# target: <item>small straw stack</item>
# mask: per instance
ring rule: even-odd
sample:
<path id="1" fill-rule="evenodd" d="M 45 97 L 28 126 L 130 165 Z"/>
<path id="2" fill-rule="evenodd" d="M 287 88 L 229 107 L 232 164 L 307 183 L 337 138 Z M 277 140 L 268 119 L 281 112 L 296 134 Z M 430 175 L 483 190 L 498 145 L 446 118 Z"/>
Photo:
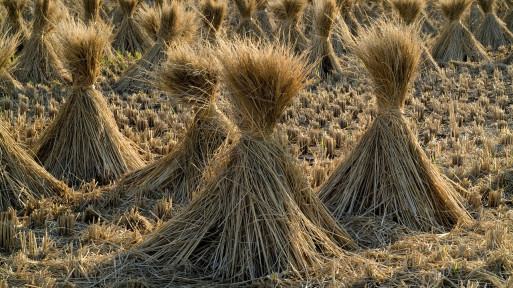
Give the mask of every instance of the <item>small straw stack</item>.
<path id="1" fill-rule="evenodd" d="M 476 40 L 472 34 L 461 22 L 462 15 L 468 8 L 471 3 L 471 0 L 441 0 L 439 4 L 440 8 L 447 19 L 447 23 L 438 37 L 434 40 L 434 44 L 431 49 L 431 53 L 436 62 L 442 64 L 446 64 L 452 61 L 464 61 L 473 62 L 490 61 L 490 60 L 481 44 Z"/>
<path id="2" fill-rule="evenodd" d="M 19 92 L 24 91 L 23 85 L 16 80 L 12 75 L 12 72 L 15 68 L 10 61 L 15 54 L 17 46 L 18 48 L 19 38 L 16 36 L 11 36 L 7 34 L 3 34 L 0 38 L 0 96 L 4 98 L 17 96 Z"/>
<path id="3" fill-rule="evenodd" d="M 195 21 L 195 15 L 191 12 L 186 12 L 182 4 L 175 2 L 164 6 L 161 10 L 161 21 L 157 39 L 154 45 L 143 56 L 139 61 L 127 69 L 120 78 L 113 86 L 113 90 L 120 94 L 125 93 L 136 93 L 141 91 L 147 93 L 154 90 L 154 72 L 166 58 L 166 52 L 169 47 L 174 47 L 178 45 L 190 42 L 195 34 L 197 27 Z"/>
<path id="4" fill-rule="evenodd" d="M 58 23 L 64 17 L 64 13 L 61 9 L 57 0 L 35 0 L 34 21 L 32 27 L 32 32 L 19 56 L 16 60 L 16 68 L 14 75 L 18 80 L 24 83 L 30 82 L 35 83 L 47 83 L 51 81 L 56 80 L 63 82 L 69 82 L 70 80 L 63 67 L 60 59 L 59 52 L 62 48 L 54 38 L 54 31 Z"/>
<path id="5" fill-rule="evenodd" d="M 134 148 L 133 144 L 121 134 L 110 110 L 101 93 L 96 90 L 94 86 L 101 67 L 100 60 L 111 35 L 108 27 L 102 24 L 85 27 L 79 24 L 68 23 L 63 34 L 64 60 L 73 77 L 73 84 L 70 94 L 53 121 L 37 142 L 34 149 L 38 159 L 48 171 L 58 179 L 67 179 L 70 185 L 77 186 L 83 181 L 89 182 L 94 179 L 103 184 L 118 178 L 123 174 L 133 169 L 140 168 L 143 164 Z"/>
<path id="6" fill-rule="evenodd" d="M 62 197 L 66 197 L 69 192 L 68 188 L 62 182 L 58 181 L 44 169 L 34 161 L 32 157 L 15 142 L 4 127 L 5 123 L 0 124 L 0 207 L 0 211 L 7 211 L 10 206 L 16 209 L 23 209 L 28 200 L 55 196 Z"/>
<path id="7" fill-rule="evenodd" d="M 103 3 L 103 0 L 84 0 L 82 1 L 83 5 L 83 17 L 85 21 L 84 21 L 87 25 L 91 25 L 100 21 L 101 21 L 100 15 L 100 11 Z"/>
<path id="8" fill-rule="evenodd" d="M 168 58 L 158 70 L 157 81 L 162 90 L 167 92 L 172 96 L 185 105 L 190 105 L 195 114 L 194 118 L 182 140 L 171 153 L 144 168 L 125 175 L 120 181 L 118 186 L 123 188 L 124 192 L 132 197 L 139 197 L 144 196 L 156 200 L 163 198 L 166 191 L 175 203 L 185 203 L 192 199 L 192 194 L 196 189 L 204 169 L 215 151 L 224 143 L 231 125 L 227 119 L 216 109 L 216 100 L 219 81 L 215 63 L 207 53 L 194 51 L 186 45 L 168 50 Z"/>
<path id="9" fill-rule="evenodd" d="M 229 95 L 241 134 L 240 139 L 219 152 L 211 162 L 213 166 L 207 171 L 194 200 L 143 242 L 128 253 L 126 262 L 121 264 L 132 276 L 135 270 L 143 272 L 150 268 L 165 274 L 155 284 L 163 284 L 182 268 L 186 269 L 185 277 L 196 278 L 208 277 L 218 281 L 235 283 L 266 276 L 276 273 L 289 272 L 299 276 L 322 268 L 330 260 L 328 255 L 344 255 L 337 243 L 354 248 L 353 243 L 315 196 L 302 172 L 295 164 L 293 159 L 275 139 L 273 132 L 279 117 L 304 85 L 308 72 L 302 59 L 295 58 L 290 51 L 265 45 L 260 49 L 253 44 L 238 41 L 223 45 L 217 55 L 219 59 L 221 78 L 230 90 Z"/>
<path id="10" fill-rule="evenodd" d="M 315 16 L 313 24 L 314 24 L 313 38 L 311 42 L 311 63 L 318 63 L 314 72 L 322 78 L 325 79 L 330 75 L 343 73 L 338 59 L 334 52 L 331 40 L 331 35 L 334 21 L 338 12 L 335 0 L 318 0 L 314 3 L 315 7 L 314 14 Z"/>
<path id="11" fill-rule="evenodd" d="M 2 0 L 1 3 L 5 8 L 7 12 L 8 25 L 9 29 L 8 32 L 10 36 L 19 35 L 20 40 L 19 45 L 20 45 L 18 50 L 20 50 L 29 38 L 29 32 L 27 28 L 27 25 L 23 17 L 23 13 L 27 5 L 27 0 Z"/>
<path id="12" fill-rule="evenodd" d="M 278 20 L 277 33 L 280 43 L 283 43 L 292 48 L 296 54 L 299 54 L 306 50 L 308 46 L 308 40 L 299 27 L 299 22 L 304 9 L 307 4 L 306 0 L 278 0 L 270 8 L 271 11 L 276 19 Z"/>
<path id="13" fill-rule="evenodd" d="M 504 23 L 496 15 L 494 10 L 495 8 L 495 0 L 478 0 L 477 2 L 484 14 L 484 18 L 482 20 L 475 33 L 477 40 L 485 47 L 491 47 L 492 51 L 497 51 L 500 47 L 504 46 L 508 46 L 513 44 L 513 35 L 508 29 Z"/>
<path id="14" fill-rule="evenodd" d="M 402 112 L 408 91 L 415 77 L 422 50 L 417 33 L 412 26 L 396 26 L 382 22 L 377 26 L 372 28 L 361 36 L 354 44 L 353 51 L 362 62 L 374 84 L 378 110 L 378 115 L 370 127 L 319 190 L 320 197 L 337 218 L 343 221 L 345 215 L 372 216 L 393 221 L 411 228 L 426 231 L 440 231 L 451 227 L 459 222 L 469 223 L 470 218 L 462 203 L 462 198 L 454 188 L 432 164 L 416 140 Z"/>
<path id="15" fill-rule="evenodd" d="M 203 24 L 201 28 L 201 35 L 212 44 L 217 42 L 217 40 L 221 32 L 223 22 L 227 11 L 227 7 L 226 2 L 219 0 L 203 0 L 201 7 L 201 20 Z"/>
<path id="16" fill-rule="evenodd" d="M 254 40 L 260 40 L 264 39 L 265 35 L 263 31 L 253 18 L 253 14 L 254 14 L 257 8 L 258 4 L 257 0 L 234 0 L 235 5 L 237 8 L 240 14 L 238 26 L 235 28 L 235 32 L 242 37 L 248 37 Z"/>
<path id="17" fill-rule="evenodd" d="M 157 41 L 158 33 L 159 32 L 161 19 L 160 20 L 161 12 L 161 7 L 157 6 L 150 6 L 144 3 L 138 13 L 137 17 L 141 26 L 152 39 L 153 41 Z"/>
<path id="18" fill-rule="evenodd" d="M 147 49 L 151 47 L 152 43 L 151 39 L 139 24 L 134 17 L 135 12 L 142 0 L 116 0 L 123 14 L 123 17 L 118 27 L 117 27 L 112 45 L 115 50 L 118 50 L 123 53 L 128 52 L 134 54 L 137 52 L 143 54 Z"/>

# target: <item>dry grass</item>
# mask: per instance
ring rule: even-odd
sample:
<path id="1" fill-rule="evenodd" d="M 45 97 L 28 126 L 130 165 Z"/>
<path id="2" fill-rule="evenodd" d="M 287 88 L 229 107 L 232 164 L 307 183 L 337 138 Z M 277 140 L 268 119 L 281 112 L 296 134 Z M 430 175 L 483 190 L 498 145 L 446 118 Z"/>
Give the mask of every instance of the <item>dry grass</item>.
<path id="1" fill-rule="evenodd" d="M 117 2 L 123 14 L 121 22 L 117 27 L 114 33 L 114 39 L 112 43 L 113 48 L 122 52 L 129 52 L 133 54 L 138 53 L 144 53 L 152 44 L 152 40 L 136 20 L 134 16 L 136 10 L 141 3 L 141 0 L 118 0 Z"/>
<path id="2" fill-rule="evenodd" d="M 377 118 L 362 136 L 356 146 L 343 160 L 338 167 L 320 189 L 320 197 L 341 221 L 345 215 L 375 216 L 394 221 L 411 228 L 427 231 L 448 228 L 460 222 L 467 223 L 471 220 L 462 203 L 462 198 L 438 170 L 432 165 L 417 141 L 401 111 L 404 105 L 408 91 L 416 75 L 422 49 L 413 27 L 395 27 L 390 24 L 380 24 L 360 36 L 353 49 L 367 70 L 374 84 L 378 110 Z"/>
<path id="3" fill-rule="evenodd" d="M 469 6 L 471 2 L 468 0 L 442 0 L 439 5 L 448 22 L 442 29 L 442 31 L 434 41 L 431 51 L 433 58 L 439 63 L 448 63 L 452 61 L 464 61 L 475 62 L 490 61 L 490 59 L 487 55 L 482 46 L 474 37 L 470 31 L 462 24 L 460 20 L 461 16 Z"/>
<path id="4" fill-rule="evenodd" d="M 76 186 L 85 181 L 89 182 L 94 179 L 103 184 L 118 178 L 123 174 L 133 169 L 140 168 L 142 163 L 131 142 L 120 133 L 110 110 L 101 93 L 96 90 L 94 86 L 100 71 L 100 59 L 109 40 L 110 34 L 107 26 L 99 24 L 86 28 L 76 24 L 67 24 L 68 28 L 62 38 L 64 49 L 64 58 L 66 65 L 73 77 L 73 86 L 66 102 L 60 109 L 55 118 L 37 142 L 33 149 L 38 159 L 48 171 L 58 179 L 66 179 L 70 185 Z"/>
<path id="5" fill-rule="evenodd" d="M 219 81 L 215 64 L 207 51 L 197 52 L 187 46 L 182 46 L 168 50 L 168 58 L 156 72 L 157 78 L 156 82 L 162 90 L 168 93 L 182 103 L 191 107 L 195 115 L 186 133 L 171 153 L 143 168 L 130 173 L 123 177 L 118 185 L 131 199 L 130 203 L 138 202 L 147 207 L 148 201 L 132 200 L 138 198 L 146 198 L 158 200 L 167 195 L 176 203 L 183 204 L 192 199 L 193 193 L 197 187 L 203 171 L 216 150 L 223 144 L 228 134 L 231 125 L 216 107 L 216 103 Z"/>
<path id="6" fill-rule="evenodd" d="M 154 73 L 158 68 L 162 62 L 166 60 L 166 50 L 181 44 L 185 44 L 192 40 L 197 30 L 195 15 L 191 12 L 186 12 L 185 7 L 181 4 L 175 3 L 162 7 L 160 19 L 161 21 L 156 43 L 149 49 L 139 61 L 127 69 L 119 79 L 113 86 L 113 90 L 119 93 L 135 93 L 140 91 L 147 93 L 154 90 Z"/>
<path id="7" fill-rule="evenodd" d="M 303 33 L 299 26 L 299 22 L 304 9 L 307 4 L 306 0 L 281 0 L 275 2 L 270 8 L 270 9 L 274 16 L 278 21 L 277 32 L 279 41 L 293 48 L 294 52 L 298 54 L 304 52 L 308 47 L 308 40 Z"/>
<path id="8" fill-rule="evenodd" d="M 56 80 L 63 82 L 69 82 L 69 75 L 66 74 L 61 62 L 59 53 L 62 49 L 54 37 L 54 33 L 56 26 L 64 16 L 64 12 L 60 6 L 58 0 L 35 0 L 34 20 L 30 37 L 27 41 L 25 47 L 17 59 L 17 65 L 14 74 L 17 79 L 24 83 L 30 82 L 35 83 L 46 83 Z"/>
<path id="9" fill-rule="evenodd" d="M 497 51 L 500 47 L 504 46 L 508 46 L 513 44 L 513 35 L 506 26 L 502 20 L 497 17 L 494 11 L 495 0 L 479 0 L 478 3 L 484 13 L 484 17 L 481 21 L 475 32 L 476 38 L 484 47 L 491 47 L 492 51 Z"/>

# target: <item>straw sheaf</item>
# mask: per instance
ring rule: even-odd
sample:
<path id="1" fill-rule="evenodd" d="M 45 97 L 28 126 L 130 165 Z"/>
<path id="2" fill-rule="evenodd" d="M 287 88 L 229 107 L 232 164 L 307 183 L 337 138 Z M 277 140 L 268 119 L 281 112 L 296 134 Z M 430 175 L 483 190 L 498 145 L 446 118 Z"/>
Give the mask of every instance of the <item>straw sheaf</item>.
<path id="1" fill-rule="evenodd" d="M 236 41 L 232 43 L 224 43 L 217 55 L 221 69 L 221 77 L 223 81 L 230 89 L 230 94 L 236 114 L 240 115 L 239 124 L 241 131 L 267 134 L 273 131 L 279 117 L 297 94 L 307 83 L 306 79 L 309 71 L 302 57 L 294 57 L 288 48 L 267 46 L 261 49 L 245 41 Z"/>
<path id="2" fill-rule="evenodd" d="M 256 10 L 257 6 L 258 5 L 257 0 L 234 0 L 234 2 L 242 18 L 252 18 L 253 15 Z"/>
<path id="3" fill-rule="evenodd" d="M 111 29 L 108 25 L 97 23 L 86 27 L 81 24 L 70 23 L 63 30 L 62 40 L 63 46 L 63 54 L 64 64 L 71 73 L 74 85 L 83 86 L 90 86 L 94 84 L 100 72 L 101 66 L 100 62 L 111 35 Z"/>
<path id="4" fill-rule="evenodd" d="M 227 9 L 226 3 L 224 1 L 204 0 L 201 8 L 202 20 L 205 27 L 210 31 L 214 31 L 218 32 L 221 28 Z"/>
<path id="5" fill-rule="evenodd" d="M 495 0 L 476 0 L 477 2 L 477 3 L 483 12 L 484 14 L 493 13 L 494 11 L 495 4 Z"/>
<path id="6" fill-rule="evenodd" d="M 162 7 L 160 28 L 158 34 L 158 39 L 169 45 L 169 43 L 174 41 L 179 42 L 187 42 L 197 31 L 196 19 L 194 13 L 186 11 L 183 5 L 173 2 L 172 4 Z"/>
<path id="7" fill-rule="evenodd" d="M 282 0 L 274 3 L 274 5 L 271 5 L 270 9 L 273 14 L 278 20 L 283 21 L 290 21 L 294 23 L 299 22 L 302 12 L 306 6 L 307 2 L 304 0 Z"/>
<path id="8" fill-rule="evenodd" d="M 417 20 L 420 14 L 423 10 L 426 4 L 425 0 L 393 0 L 392 3 L 394 7 L 404 22 L 409 25 Z"/>
<path id="9" fill-rule="evenodd" d="M 118 4 L 122 11 L 125 17 L 133 17 L 136 10 L 138 6 L 142 1 L 143 0 L 117 0 Z"/>
<path id="10" fill-rule="evenodd" d="M 10 65 L 11 60 L 15 53 L 18 45 L 19 43 L 19 36 L 17 35 L 14 37 L 10 36 L 6 34 L 2 34 L 4 35 L 0 35 L 0 73 L 3 73 L 9 70 L 10 70 L 12 65 Z"/>
<path id="11" fill-rule="evenodd" d="M 47 34 L 51 32 L 56 28 L 57 24 L 65 15 L 58 2 L 58 0 L 36 0 L 36 7 L 35 5 L 33 28 L 34 32 L 44 33 Z"/>
<path id="12" fill-rule="evenodd" d="M 332 30 L 333 24 L 335 19 L 338 12 L 335 0 L 320 0 L 315 2 L 315 22 L 314 24 L 317 36 L 324 38 L 328 38 Z"/>
<path id="13" fill-rule="evenodd" d="M 162 90 L 169 93 L 183 103 L 191 104 L 196 107 L 200 107 L 210 105 L 215 102 L 216 92 L 219 85 L 219 78 L 215 63 L 209 55 L 203 51 L 199 52 L 194 51 L 190 46 L 183 45 L 173 49 L 168 52 L 168 59 L 164 62 L 159 70 L 156 74 L 157 82 Z"/>
<path id="14" fill-rule="evenodd" d="M 460 20 L 460 19 L 462 15 L 468 8 L 471 5 L 472 1 L 470 0 L 440 0 L 439 5 L 440 9 L 447 19 L 451 22 Z"/>
<path id="15" fill-rule="evenodd" d="M 400 109 L 403 107 L 406 95 L 409 88 L 417 73 L 417 69 L 422 52 L 422 47 L 416 43 L 421 43 L 413 26 L 402 27 L 398 27 L 381 23 L 363 34 L 353 45 L 353 51 L 358 56 L 368 72 L 375 85 L 375 91 L 379 109 L 384 110 L 389 108 L 396 109 Z"/>
<path id="16" fill-rule="evenodd" d="M 161 8 L 154 6 L 152 7 L 147 5 L 143 5 L 143 7 L 139 11 L 137 16 L 139 20 L 140 24 L 152 39 L 155 40 L 157 39 L 160 27 L 161 19 Z"/>
<path id="17" fill-rule="evenodd" d="M 99 19 L 99 14 L 102 4 L 103 4 L 103 0 L 83 0 L 84 14 L 86 22 L 87 23 L 93 23 L 98 21 Z"/>
<path id="18" fill-rule="evenodd" d="M 346 16 L 347 14 L 352 12 L 356 0 L 336 0 L 336 4 L 339 9 L 340 13 L 342 16 Z"/>
<path id="19" fill-rule="evenodd" d="M 2 0 L 1 3 L 6 8 L 8 17 L 12 19 L 19 17 L 21 17 L 25 8 L 27 4 L 28 0 Z"/>

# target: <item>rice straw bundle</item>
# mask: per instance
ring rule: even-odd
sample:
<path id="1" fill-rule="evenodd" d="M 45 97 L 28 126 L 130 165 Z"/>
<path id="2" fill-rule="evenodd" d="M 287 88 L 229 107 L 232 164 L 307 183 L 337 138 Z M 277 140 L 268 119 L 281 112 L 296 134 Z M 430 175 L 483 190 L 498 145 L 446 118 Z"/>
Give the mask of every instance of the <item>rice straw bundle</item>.
<path id="1" fill-rule="evenodd" d="M 100 11 L 103 3 L 103 0 L 83 0 L 83 7 L 85 23 L 88 25 L 101 21 L 100 15 Z"/>
<path id="2" fill-rule="evenodd" d="M 123 15 L 121 22 L 118 27 L 117 27 L 112 45 L 114 49 L 124 52 L 128 51 L 133 54 L 137 52 L 144 53 L 147 49 L 151 47 L 152 43 L 151 39 L 139 24 L 134 17 L 134 14 L 137 8 L 140 4 L 142 0 L 117 0 L 118 3 Z"/>
<path id="3" fill-rule="evenodd" d="M 242 37 L 248 37 L 254 40 L 260 40 L 264 38 L 264 33 L 263 31 L 253 18 L 253 14 L 254 14 L 258 4 L 257 0 L 234 0 L 235 5 L 237 8 L 240 14 L 238 26 L 235 28 L 235 32 Z"/>
<path id="4" fill-rule="evenodd" d="M 348 28 L 352 35 L 357 35 L 359 28 L 360 30 L 360 25 L 354 15 L 354 8 L 355 0 L 337 0 L 337 6 L 339 9 L 339 13 L 342 19 Z"/>
<path id="5" fill-rule="evenodd" d="M 308 40 L 299 27 L 299 22 L 304 9 L 307 4 L 306 0 L 281 0 L 274 3 L 270 8 L 274 16 L 278 21 L 279 24 L 277 28 L 277 32 L 279 41 L 293 48 L 294 52 L 298 54 L 306 50 L 308 46 Z"/>
<path id="6" fill-rule="evenodd" d="M 29 37 L 29 32 L 27 28 L 26 23 L 23 17 L 23 13 L 25 9 L 27 4 L 27 0 L 2 0 L 1 3 L 5 7 L 7 12 L 8 26 L 10 28 L 8 31 L 9 35 L 13 36 L 19 34 L 20 40 L 19 44 L 21 49 Z"/>
<path id="7" fill-rule="evenodd" d="M 435 43 L 431 49 L 431 53 L 434 59 L 439 63 L 447 63 L 451 61 L 466 61 L 473 62 L 488 61 L 490 60 L 481 44 L 477 41 L 469 30 L 462 24 L 460 19 L 462 15 L 471 3 L 470 0 L 441 0 L 439 4 L 442 11 L 447 19 L 447 23 L 443 29 L 442 33 L 435 39 Z"/>
<path id="8" fill-rule="evenodd" d="M 53 34 L 57 24 L 64 17 L 64 13 L 61 9 L 57 0 L 35 0 L 34 21 L 32 27 L 32 32 L 19 56 L 16 60 L 16 70 L 13 75 L 21 82 L 43 83 L 47 83 L 53 80 L 57 80 L 63 82 L 69 82 L 69 75 L 66 74 L 61 61 L 58 52 L 62 49 L 55 39 Z"/>
<path id="9" fill-rule="evenodd" d="M 257 8 L 254 14 L 256 22 L 258 23 L 262 30 L 271 42 L 273 38 L 273 25 L 266 10 L 267 9 L 269 0 L 257 0 Z"/>
<path id="10" fill-rule="evenodd" d="M 275 139 L 273 132 L 279 117 L 305 83 L 307 72 L 302 59 L 294 58 L 290 52 L 281 48 L 274 48 L 268 45 L 260 49 L 247 42 L 224 43 L 218 54 L 221 77 L 230 90 L 230 96 L 241 133 L 240 139 L 218 153 L 200 186 L 197 197 L 136 248 L 129 252 L 126 270 L 139 266 L 143 271 L 149 266 L 152 270 L 171 275 L 183 267 L 195 278 L 207 277 L 222 281 L 237 282 L 288 271 L 298 274 L 322 267 L 329 260 L 328 255 L 340 256 L 342 252 L 333 239 L 337 238 L 339 244 L 353 247 L 353 243 L 312 192 L 302 172 Z"/>
<path id="11" fill-rule="evenodd" d="M 18 46 L 19 40 L 18 35 L 12 36 L 7 35 L 9 34 L 4 34 L 0 36 L 0 95 L 2 98 L 6 98 L 6 96 L 16 96 L 20 92 L 24 90 L 23 86 L 12 76 L 12 71 L 15 69 L 11 62 L 11 59 L 14 55 Z"/>
<path id="12" fill-rule="evenodd" d="M 425 231 L 438 230 L 454 225 L 460 221 L 467 222 L 471 219 L 463 206 L 461 197 L 432 164 L 416 140 L 402 111 L 408 91 L 415 77 L 422 50 L 415 29 L 411 26 L 402 26 L 398 27 L 382 22 L 379 26 L 372 28 L 359 37 L 353 48 L 354 52 L 361 60 L 374 84 L 378 110 L 378 115 L 371 126 L 319 190 L 320 197 L 337 218 L 343 219 L 344 215 L 375 216 L 393 221 L 411 228 Z"/>
<path id="13" fill-rule="evenodd" d="M 201 6 L 201 19 L 203 24 L 201 33 L 204 39 L 206 39 L 211 43 L 215 43 L 221 30 L 224 19 L 227 9 L 226 2 L 222 1 L 208 0 L 204 0 Z"/>
<path id="14" fill-rule="evenodd" d="M 484 13 L 484 17 L 481 22 L 477 29 L 475 34 L 478 41 L 485 47 L 490 46 L 493 51 L 497 51 L 501 46 L 508 46 L 513 44 L 513 35 L 508 29 L 504 23 L 495 15 L 494 8 L 495 4 L 495 0 L 478 0 L 477 2 Z"/>
<path id="15" fill-rule="evenodd" d="M 124 176 L 119 183 L 118 187 L 123 187 L 124 192 L 130 196 L 145 197 L 158 200 L 162 198 L 167 194 L 173 199 L 173 203 L 185 203 L 192 199 L 192 194 L 197 187 L 203 171 L 213 154 L 224 142 L 231 125 L 227 119 L 216 109 L 216 100 L 219 81 L 213 60 L 205 53 L 197 53 L 186 45 L 168 50 L 168 58 L 158 70 L 157 81 L 162 90 L 167 92 L 184 104 L 190 105 L 195 113 L 194 119 L 182 140 L 172 152 L 164 157 L 141 169 Z"/>
<path id="16" fill-rule="evenodd" d="M 0 126 L 0 205 L 0 211 L 6 211 L 10 207 L 17 209 L 22 209 L 28 200 L 55 196 L 65 197 L 68 192 L 68 188 L 62 182 L 58 181 L 33 160 L 33 158 L 12 139 L 2 123 Z"/>
<path id="17" fill-rule="evenodd" d="M 189 42 L 193 37 L 197 29 L 195 22 L 195 15 L 191 12 L 186 12 L 182 4 L 175 2 L 164 6 L 161 11 L 161 22 L 158 34 L 157 40 L 153 46 L 143 56 L 139 61 L 127 69 L 120 78 L 113 86 L 114 91 L 120 94 L 124 92 L 132 93 L 136 93 L 140 91 L 147 93 L 154 90 L 154 80 L 153 73 L 166 58 L 166 52 L 168 47 L 172 47 Z"/>
<path id="18" fill-rule="evenodd" d="M 483 19 L 484 15 L 477 2 L 475 0 L 471 5 L 470 12 L 468 18 L 468 29 L 473 33 L 477 32 L 476 31 Z"/>
<path id="19" fill-rule="evenodd" d="M 336 5 L 335 0 L 318 0 L 314 3 L 315 7 L 315 13 L 313 38 L 311 42 L 311 47 L 312 51 L 310 55 L 312 63 L 319 63 L 315 70 L 315 71 L 320 77 L 325 78 L 333 74 L 338 74 L 343 73 L 339 61 L 333 49 L 331 38 L 332 29 L 335 18 L 338 12 Z"/>
<path id="20" fill-rule="evenodd" d="M 157 41 L 158 33 L 160 26 L 161 19 L 160 18 L 161 12 L 161 8 L 156 6 L 152 7 L 148 5 L 144 4 L 139 11 L 138 16 L 139 21 L 141 26 L 152 39 L 152 40 Z"/>
<path id="21" fill-rule="evenodd" d="M 61 108 L 53 121 L 37 142 L 34 149 L 38 159 L 48 171 L 58 179 L 68 178 L 70 184 L 74 186 L 78 185 L 83 181 L 97 180 L 100 184 L 104 184 L 133 169 L 140 168 L 143 164 L 134 148 L 132 143 L 122 135 L 118 128 L 113 116 L 102 95 L 95 89 L 94 85 L 100 72 L 100 60 L 110 37 L 109 27 L 101 24 L 86 27 L 82 25 L 70 23 L 63 32 L 62 40 L 64 47 L 64 60 L 73 77 L 73 86 L 66 102 Z"/>

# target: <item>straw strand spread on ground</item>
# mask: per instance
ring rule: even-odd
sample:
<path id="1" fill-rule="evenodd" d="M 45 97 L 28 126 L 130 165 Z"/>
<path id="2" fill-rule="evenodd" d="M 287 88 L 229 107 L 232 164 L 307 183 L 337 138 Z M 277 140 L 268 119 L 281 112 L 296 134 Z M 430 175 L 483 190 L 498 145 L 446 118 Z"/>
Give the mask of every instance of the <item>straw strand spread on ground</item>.
<path id="1" fill-rule="evenodd" d="M 445 64 L 451 61 L 464 61 L 475 62 L 488 61 L 490 60 L 481 44 L 477 41 L 471 33 L 461 22 L 461 16 L 472 2 L 469 0 L 441 0 L 439 5 L 443 13 L 447 19 L 447 24 L 442 28 L 443 30 L 439 36 L 435 40 L 435 42 L 431 49 L 431 53 L 434 59 L 439 63 Z"/>
<path id="2" fill-rule="evenodd" d="M 192 199 L 192 194 L 196 189 L 204 169 L 215 151 L 224 143 L 231 125 L 227 119 L 216 108 L 216 100 L 219 81 L 213 60 L 204 52 L 196 52 L 187 46 L 170 49 L 168 58 L 156 74 L 158 84 L 162 90 L 169 93 L 180 102 L 186 105 L 190 105 L 196 115 L 181 142 L 177 145 L 171 153 L 143 168 L 124 176 L 118 184 L 132 199 L 143 197 L 157 200 L 163 198 L 167 192 L 174 203 L 185 203 Z M 142 205 L 148 201 L 140 201 Z"/>
<path id="3" fill-rule="evenodd" d="M 37 83 L 47 83 L 53 80 L 57 80 L 65 82 L 69 82 L 69 75 L 66 74 L 58 54 L 62 49 L 58 43 L 54 38 L 54 31 L 58 22 L 63 18 L 64 14 L 57 0 L 35 0 L 34 20 L 30 37 L 27 41 L 25 47 L 17 59 L 17 66 L 14 74 L 17 79 L 24 83 L 28 82 Z"/>
<path id="4" fill-rule="evenodd" d="M 495 0 L 478 0 L 477 2 L 482 10 L 484 14 L 484 18 L 482 20 L 475 33 L 477 40 L 485 47 L 491 46 L 492 51 L 496 51 L 502 46 L 508 46 L 513 44 L 513 35 L 502 21 L 502 20 L 497 17 L 494 10 L 495 8 Z"/>
<path id="5" fill-rule="evenodd" d="M 137 277 L 136 271 L 146 271 L 148 266 L 162 274 L 162 283 L 183 268 L 187 271 L 185 277 L 194 278 L 209 277 L 219 281 L 238 282 L 287 271 L 299 275 L 322 266 L 332 256 L 339 257 L 344 255 L 333 239 L 338 238 L 345 246 L 354 247 L 353 243 L 315 196 L 291 156 L 287 154 L 274 138 L 273 132 L 279 117 L 302 87 L 306 84 L 305 79 L 308 72 L 302 59 L 294 58 L 288 50 L 266 46 L 260 49 L 246 42 L 236 42 L 223 45 L 218 54 L 222 81 L 229 87 L 234 116 L 241 131 L 240 139 L 217 154 L 200 185 L 197 196 L 175 216 L 138 246 L 129 252 L 122 269 L 126 272 Z"/>
<path id="6" fill-rule="evenodd" d="M 315 8 L 314 15 L 315 13 L 313 37 L 311 44 L 311 53 L 310 55 L 312 63 L 318 63 L 318 66 L 314 70 L 320 77 L 325 78 L 330 75 L 343 73 L 337 57 L 334 52 L 331 40 L 332 29 L 335 18 L 338 13 L 335 0 L 318 0 L 314 2 Z"/>
<path id="7" fill-rule="evenodd" d="M 281 0 L 275 2 L 270 8 L 274 16 L 278 20 L 277 33 L 279 41 L 293 48 L 294 51 L 298 54 L 306 50 L 308 46 L 308 40 L 299 27 L 299 22 L 304 9 L 307 4 L 306 0 Z"/>
<path id="8" fill-rule="evenodd" d="M 100 71 L 100 60 L 110 36 L 108 27 L 102 24 L 97 24 L 86 28 L 78 24 L 67 24 L 66 28 L 63 32 L 64 60 L 73 77 L 73 86 L 65 103 L 61 108 L 53 121 L 37 142 L 34 149 L 39 160 L 48 171 L 58 179 L 66 178 L 72 186 L 79 185 L 83 180 L 88 182 L 94 179 L 104 184 L 133 169 L 140 168 L 143 164 L 134 148 L 132 143 L 122 135 L 118 128 L 111 112 L 101 93 L 96 90 L 94 86 Z"/>
<path id="9" fill-rule="evenodd" d="M 146 93 L 150 91 L 154 90 L 154 82 L 153 73 L 166 58 L 166 50 L 170 47 L 186 43 L 192 39 L 197 29 L 195 22 L 195 18 L 194 14 L 190 12 L 186 12 L 182 4 L 174 2 L 172 4 L 166 5 L 162 8 L 160 17 L 161 21 L 157 39 L 154 45 L 144 55 L 139 61 L 127 69 L 120 78 L 113 86 L 113 90 L 120 94 L 124 92 L 131 93 L 142 91 Z"/>
<path id="10" fill-rule="evenodd" d="M 137 52 L 142 54 L 153 44 L 151 39 L 139 24 L 134 17 L 135 12 L 142 0 L 116 0 L 123 14 L 123 17 L 120 24 L 116 29 L 114 39 L 112 43 L 113 48 L 122 52 L 128 51 L 133 54 Z"/>
<path id="11" fill-rule="evenodd" d="M 439 230 L 450 227 L 459 222 L 469 222 L 470 218 L 462 203 L 462 198 L 453 187 L 431 163 L 416 140 L 402 112 L 407 93 L 415 77 L 421 54 L 421 47 L 414 28 L 410 26 L 395 27 L 391 24 L 382 23 L 361 35 L 352 48 L 365 67 L 374 84 L 378 110 L 378 115 L 371 126 L 363 135 L 359 141 L 319 190 L 319 195 L 336 217 L 343 220 L 344 215 L 376 216 L 397 222 L 410 228 L 428 231 L 432 229 Z"/>

